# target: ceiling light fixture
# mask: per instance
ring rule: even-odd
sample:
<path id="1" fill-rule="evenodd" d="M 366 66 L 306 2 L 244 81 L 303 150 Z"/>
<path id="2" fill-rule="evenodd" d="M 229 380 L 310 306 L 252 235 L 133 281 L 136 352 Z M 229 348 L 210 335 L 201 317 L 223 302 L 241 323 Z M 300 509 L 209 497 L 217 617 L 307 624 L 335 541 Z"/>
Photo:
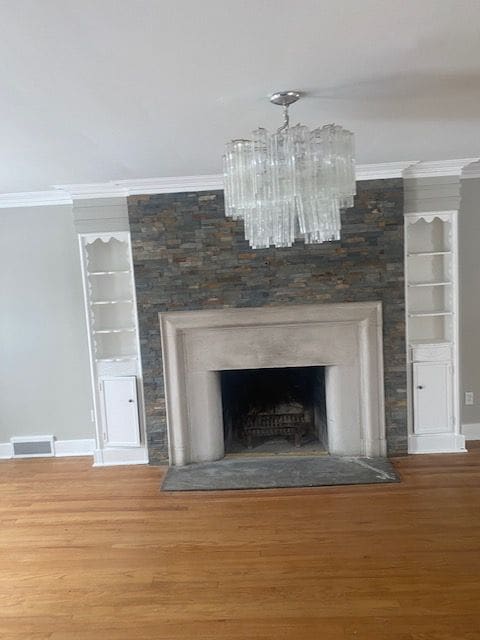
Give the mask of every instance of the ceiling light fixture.
<path id="1" fill-rule="evenodd" d="M 253 249 L 291 246 L 297 237 L 303 237 L 305 243 L 318 243 L 340 239 L 340 209 L 351 207 L 355 193 L 355 170 L 353 134 L 339 126 L 331 124 L 312 130 L 300 124 L 290 127 L 288 108 L 301 97 L 298 91 L 286 91 L 273 94 L 269 99 L 272 103 L 283 107 L 284 124 L 272 135 L 262 127 L 252 133 L 252 139 L 237 139 L 227 143 L 224 157 L 225 212 L 227 216 L 244 221 L 245 236 Z"/>

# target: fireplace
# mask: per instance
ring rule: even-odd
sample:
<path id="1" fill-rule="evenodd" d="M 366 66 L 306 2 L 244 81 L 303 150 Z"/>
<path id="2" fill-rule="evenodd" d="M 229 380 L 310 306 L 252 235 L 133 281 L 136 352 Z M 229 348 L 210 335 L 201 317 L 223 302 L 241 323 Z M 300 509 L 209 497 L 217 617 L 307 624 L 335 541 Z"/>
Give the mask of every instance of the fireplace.
<path id="1" fill-rule="evenodd" d="M 222 377 L 227 372 L 268 369 L 309 368 L 324 368 L 324 397 L 326 434 L 321 437 L 328 442 L 328 452 L 337 455 L 383 456 L 386 450 L 385 441 L 382 318 L 381 302 L 323 304 L 159 313 L 162 343 L 170 464 L 179 465 L 221 459 L 226 453 L 222 396 Z"/>
<path id="2" fill-rule="evenodd" d="M 328 451 L 328 438 L 326 420 L 325 387 L 324 367 L 281 367 L 258 369 L 225 371 L 221 372 L 222 407 L 224 444 L 226 453 L 288 453 L 301 450 L 305 452 L 314 453 Z"/>

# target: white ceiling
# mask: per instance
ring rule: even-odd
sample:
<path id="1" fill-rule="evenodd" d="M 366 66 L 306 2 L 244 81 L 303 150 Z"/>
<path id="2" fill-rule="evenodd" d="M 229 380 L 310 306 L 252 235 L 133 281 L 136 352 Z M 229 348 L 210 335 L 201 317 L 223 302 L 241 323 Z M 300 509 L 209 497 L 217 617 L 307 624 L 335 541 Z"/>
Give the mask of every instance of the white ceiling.
<path id="1" fill-rule="evenodd" d="M 292 119 L 312 126 L 334 121 L 355 131 L 358 163 L 371 163 L 404 160 L 433 160 L 478 156 L 480 152 L 480 0 L 167 0 L 0 0 L 0 193 L 46 189 L 54 184 L 100 182 L 111 180 L 220 173 L 223 142 L 233 137 L 244 137 L 259 124 L 273 129 L 280 124 L 281 112 L 265 98 L 275 90 L 292 88 L 306 91 L 308 96 L 292 109 Z"/>

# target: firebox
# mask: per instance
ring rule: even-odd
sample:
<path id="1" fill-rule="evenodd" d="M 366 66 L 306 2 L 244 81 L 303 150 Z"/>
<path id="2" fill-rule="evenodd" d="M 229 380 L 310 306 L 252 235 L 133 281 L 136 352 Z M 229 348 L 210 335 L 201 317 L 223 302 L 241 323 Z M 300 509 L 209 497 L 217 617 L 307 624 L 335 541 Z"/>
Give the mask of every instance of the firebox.
<path id="1" fill-rule="evenodd" d="M 222 371 L 221 376 L 222 405 L 225 453 L 246 453 L 250 451 L 257 451 L 261 453 L 286 453 L 303 449 L 310 451 L 326 452 L 328 448 L 325 389 L 325 366 L 306 366 Z"/>

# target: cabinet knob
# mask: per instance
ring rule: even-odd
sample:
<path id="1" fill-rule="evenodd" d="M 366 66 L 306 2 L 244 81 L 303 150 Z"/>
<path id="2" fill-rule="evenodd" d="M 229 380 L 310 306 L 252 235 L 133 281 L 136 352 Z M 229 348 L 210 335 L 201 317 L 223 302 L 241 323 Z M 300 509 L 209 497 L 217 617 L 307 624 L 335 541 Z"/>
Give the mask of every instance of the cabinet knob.
<path id="1" fill-rule="evenodd" d="M 129 399 L 128 401 L 129 403 L 133 403 L 135 401 L 133 399 Z"/>
<path id="2" fill-rule="evenodd" d="M 417 389 L 421 389 L 420 390 L 424 388 L 424 386 L 422 385 L 417 385 Z"/>

